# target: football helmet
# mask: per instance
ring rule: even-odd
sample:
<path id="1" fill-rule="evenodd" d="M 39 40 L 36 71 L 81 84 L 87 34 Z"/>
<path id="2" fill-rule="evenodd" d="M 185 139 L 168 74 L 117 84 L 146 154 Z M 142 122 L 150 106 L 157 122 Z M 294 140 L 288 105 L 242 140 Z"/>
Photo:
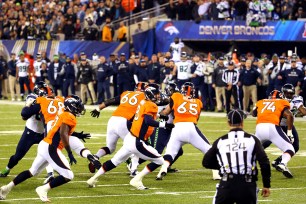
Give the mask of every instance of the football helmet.
<path id="1" fill-rule="evenodd" d="M 54 97 L 54 92 L 52 88 L 48 86 L 45 82 L 41 81 L 39 82 L 37 82 L 34 87 L 33 91 L 37 96 L 41 96 Z"/>
<path id="2" fill-rule="evenodd" d="M 165 94 L 168 96 L 172 96 L 173 93 L 178 92 L 179 92 L 179 90 L 176 84 L 177 83 L 173 83 L 171 82 L 167 84 L 165 88 Z"/>
<path id="3" fill-rule="evenodd" d="M 275 90 L 273 90 L 269 95 L 269 99 L 283 99 L 283 95 L 281 91 Z"/>
<path id="4" fill-rule="evenodd" d="M 188 96 L 192 98 L 196 97 L 195 96 L 195 91 L 194 84 L 191 82 L 186 82 L 182 85 L 181 90 L 181 92 L 184 96 Z"/>
<path id="5" fill-rule="evenodd" d="M 160 103 L 160 97 L 161 99 L 160 92 L 160 86 L 157 84 L 153 83 L 149 83 L 146 87 L 144 91 L 146 98 L 153 102 L 157 104 Z"/>
<path id="6" fill-rule="evenodd" d="M 148 84 L 147 82 L 138 82 L 135 86 L 135 91 L 139 91 L 143 92 Z"/>
<path id="7" fill-rule="evenodd" d="M 76 116 L 84 115 L 86 111 L 83 103 L 79 96 L 75 95 L 70 95 L 65 98 L 64 104 L 65 110 L 66 110 L 70 112 Z"/>
<path id="8" fill-rule="evenodd" d="M 295 93 L 295 89 L 293 85 L 288 83 L 284 85 L 281 90 L 282 90 L 283 94 L 283 96 L 286 100 L 290 101 L 292 100 Z"/>

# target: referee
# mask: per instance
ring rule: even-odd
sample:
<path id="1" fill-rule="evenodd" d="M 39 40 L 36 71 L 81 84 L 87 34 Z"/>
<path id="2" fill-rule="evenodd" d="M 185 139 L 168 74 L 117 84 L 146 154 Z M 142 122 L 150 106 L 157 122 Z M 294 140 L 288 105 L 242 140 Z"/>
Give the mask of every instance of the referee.
<path id="1" fill-rule="evenodd" d="M 204 167 L 212 169 L 218 169 L 222 179 L 218 185 L 217 183 L 217 190 L 213 202 L 215 204 L 229 204 L 233 203 L 242 204 L 242 203 L 249 204 L 257 204 L 257 196 L 258 190 L 256 184 L 258 171 L 256 166 L 256 162 L 258 159 L 261 171 L 263 183 L 263 187 L 261 195 L 267 198 L 270 194 L 270 176 L 271 176 L 269 160 L 259 140 L 254 136 L 243 131 L 243 125 L 244 113 L 240 110 L 231 110 L 228 115 L 228 123 L 230 127 L 229 133 L 219 138 L 213 143 L 212 147 L 205 155 L 202 163 Z"/>
<path id="2" fill-rule="evenodd" d="M 226 110 L 227 114 L 229 113 L 230 109 L 231 100 L 231 96 L 233 96 L 234 100 L 234 108 L 238 108 L 240 103 L 239 102 L 238 90 L 239 72 L 238 70 L 235 70 L 234 63 L 231 61 L 229 61 L 228 65 L 228 69 L 224 71 L 222 77 L 222 81 L 227 84 L 225 91 L 226 103 Z"/>

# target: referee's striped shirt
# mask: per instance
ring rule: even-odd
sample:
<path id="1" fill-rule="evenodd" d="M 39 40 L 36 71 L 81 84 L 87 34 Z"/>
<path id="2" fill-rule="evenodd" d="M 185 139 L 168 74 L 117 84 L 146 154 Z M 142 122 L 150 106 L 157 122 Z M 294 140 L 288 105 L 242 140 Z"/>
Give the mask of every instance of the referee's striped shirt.
<path id="1" fill-rule="evenodd" d="M 269 160 L 259 140 L 254 136 L 245 132 L 239 128 L 233 129 L 227 134 L 217 139 L 212 146 L 212 147 L 205 155 L 203 162 L 203 166 L 207 168 L 219 169 L 221 175 L 227 174 L 240 175 L 251 175 L 257 178 L 258 171 L 256 165 L 256 161 L 258 161 L 260 165 L 261 169 L 261 173 L 263 178 L 264 187 L 270 187 L 270 178 L 271 176 Z"/>
<path id="2" fill-rule="evenodd" d="M 222 81 L 226 83 L 226 84 L 231 83 L 233 85 L 237 85 L 239 78 L 239 71 L 237 70 L 230 70 L 228 69 L 224 71 L 222 77 Z"/>

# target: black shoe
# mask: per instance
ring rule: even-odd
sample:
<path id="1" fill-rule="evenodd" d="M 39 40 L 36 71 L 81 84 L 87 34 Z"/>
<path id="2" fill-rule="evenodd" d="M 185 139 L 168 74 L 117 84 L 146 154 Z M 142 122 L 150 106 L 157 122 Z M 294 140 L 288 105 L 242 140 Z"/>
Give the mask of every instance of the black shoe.
<path id="1" fill-rule="evenodd" d="M 219 111 L 216 111 L 220 113 L 224 111 L 222 110 L 218 110 Z"/>
<path id="2" fill-rule="evenodd" d="M 167 172 L 170 173 L 175 173 L 179 171 L 175 168 L 168 167 Z"/>

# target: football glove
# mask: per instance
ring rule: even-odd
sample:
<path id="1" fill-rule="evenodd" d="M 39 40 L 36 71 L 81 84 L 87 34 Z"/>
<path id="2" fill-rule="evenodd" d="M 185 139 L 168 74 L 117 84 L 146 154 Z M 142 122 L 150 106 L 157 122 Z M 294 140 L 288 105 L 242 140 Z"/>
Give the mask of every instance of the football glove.
<path id="1" fill-rule="evenodd" d="M 159 117 L 161 120 L 168 121 L 169 117 L 166 115 L 159 115 Z"/>
<path id="2" fill-rule="evenodd" d="M 68 154 L 69 160 L 70 165 L 73 165 L 73 163 L 76 164 L 77 162 L 72 153 L 73 152 L 69 152 Z"/>
<path id="3" fill-rule="evenodd" d="M 94 110 L 90 112 L 91 116 L 94 117 L 99 118 L 100 113 L 100 109 L 98 108 L 94 109 Z"/>
<path id="4" fill-rule="evenodd" d="M 37 99 L 29 98 L 28 98 L 25 104 L 25 106 L 30 107 L 36 100 Z"/>
<path id="5" fill-rule="evenodd" d="M 167 121 L 160 121 L 159 124 L 159 128 L 165 128 L 166 122 Z"/>
<path id="6" fill-rule="evenodd" d="M 176 126 L 174 124 L 170 123 L 166 123 L 165 126 L 165 128 L 170 130 L 174 128 Z"/>
<path id="7" fill-rule="evenodd" d="M 287 130 L 287 135 L 291 143 L 293 144 L 294 140 L 293 133 L 292 135 L 292 130 Z"/>
<path id="8" fill-rule="evenodd" d="M 83 131 L 81 132 L 73 132 L 71 136 L 74 136 L 80 139 L 81 140 L 86 143 L 85 139 L 90 139 L 91 136 L 90 133 L 83 133 Z"/>

